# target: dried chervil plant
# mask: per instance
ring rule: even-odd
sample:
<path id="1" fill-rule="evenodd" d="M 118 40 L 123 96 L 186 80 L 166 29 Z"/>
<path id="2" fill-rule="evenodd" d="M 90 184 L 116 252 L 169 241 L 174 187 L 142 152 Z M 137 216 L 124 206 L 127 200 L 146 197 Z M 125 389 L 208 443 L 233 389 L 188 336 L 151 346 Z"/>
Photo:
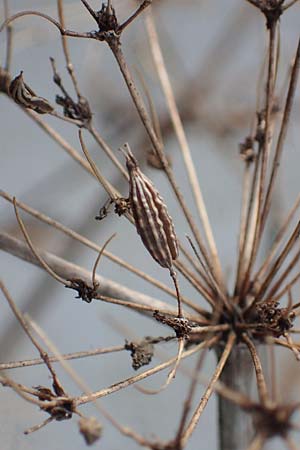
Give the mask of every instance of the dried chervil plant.
<path id="1" fill-rule="evenodd" d="M 275 188 L 295 98 L 300 68 L 300 39 L 290 67 L 282 67 L 280 56 L 280 18 L 297 5 L 295 0 L 244 0 L 263 16 L 268 40 L 268 51 L 261 82 L 265 86 L 257 102 L 257 110 L 252 111 L 253 125 L 239 146 L 244 172 L 237 258 L 233 290 L 224 273 L 203 198 L 198 177 L 161 48 L 155 24 L 155 9 L 160 2 L 136 0 L 136 7 L 121 21 L 117 2 L 106 0 L 98 11 L 86 0 L 77 2 L 96 24 L 96 31 L 78 31 L 66 28 L 63 0 L 57 0 L 58 20 L 42 12 L 25 10 L 10 16 L 8 9 L 8 0 L 4 0 L 5 17 L 0 27 L 0 32 L 6 35 L 6 60 L 0 67 L 0 93 L 16 104 L 98 182 L 107 199 L 102 205 L 97 219 L 99 226 L 110 221 L 112 211 L 119 221 L 127 221 L 134 226 L 150 258 L 158 262 L 157 271 L 168 269 L 171 277 L 169 286 L 107 250 L 114 234 L 101 246 L 67 226 L 26 204 L 5 191 L 0 191 L 1 198 L 12 206 L 23 240 L 0 230 L 0 249 L 39 267 L 64 287 L 75 291 L 75 297 L 83 300 L 85 306 L 97 300 L 100 308 L 103 302 L 136 311 L 165 327 L 166 336 L 141 336 L 137 339 L 127 339 L 122 345 L 63 355 L 38 324 L 19 310 L 4 281 L 0 281 L 2 296 L 39 354 L 39 359 L 0 363 L 0 383 L 46 414 L 48 418 L 24 432 L 29 434 L 54 421 L 70 420 L 75 415 L 79 416 L 79 430 L 87 445 L 93 445 L 105 432 L 101 417 L 106 418 L 116 430 L 134 441 L 139 446 L 155 450 L 180 450 L 191 447 L 190 439 L 213 392 L 219 397 L 219 449 L 260 450 L 276 436 L 287 449 L 296 449 L 295 432 L 300 430 L 294 418 L 300 406 L 299 401 L 290 402 L 276 394 L 275 359 L 277 347 L 289 349 L 291 357 L 300 360 L 300 344 L 293 337 L 298 331 L 295 325 L 300 309 L 300 303 L 294 300 L 293 290 L 300 279 L 299 221 L 295 224 L 300 204 L 299 195 L 278 231 L 269 249 L 263 252 L 263 241 L 267 233 L 267 222 L 273 209 Z M 71 59 L 67 39 L 90 39 L 101 45 L 107 45 L 118 67 L 148 140 L 135 149 L 133 145 L 124 144 L 118 153 L 100 134 L 88 96 L 83 95 Z M 33 86 L 27 84 L 25 69 L 18 74 L 11 73 L 12 34 L 14 23 L 26 16 L 33 16 L 52 25 L 60 36 L 67 69 L 76 97 L 69 94 L 59 67 L 51 56 L 54 96 L 46 99 L 36 94 Z M 151 438 L 153 429 L 145 437 L 137 430 L 121 424 L 97 400 L 133 385 L 138 389 L 137 395 L 154 395 L 169 387 L 179 370 L 191 379 L 179 413 L 179 420 L 174 433 L 169 439 Z M 168 121 L 158 113 L 146 80 L 137 83 L 123 51 L 123 35 L 137 20 L 143 21 L 153 62 L 168 109 Z M 68 360 L 122 351 L 127 352 L 132 369 L 139 372 L 99 390 L 93 390 L 69 365 Z M 37 246 L 31 229 L 23 217 L 23 211 L 98 253 L 91 272 Z M 168 294 L 174 302 L 174 306 L 96 274 L 102 256 Z M 183 242 L 175 230 L 172 211 L 163 197 L 159 184 L 153 183 L 142 166 L 144 158 L 164 174 L 176 199 L 184 223 L 187 240 Z M 178 141 L 194 202 L 188 201 L 183 194 L 164 145 L 164 138 L 172 129 Z M 16 381 L 9 375 L 9 369 L 31 366 L 44 363 L 52 379 L 52 385 L 31 387 Z M 87 142 L 88 137 L 94 140 L 126 184 L 124 192 L 92 157 Z M 48 116 L 67 123 L 73 128 L 83 153 L 79 152 L 47 122 Z M 156 365 L 152 363 L 160 342 L 167 346 L 169 342 L 177 342 L 177 355 Z M 69 391 L 53 366 L 57 361 L 72 378 L 82 393 L 76 395 Z M 169 371 L 162 385 L 156 389 L 146 388 L 137 383 L 165 369 Z M 211 377 L 205 376 L 203 367 L 208 349 L 215 349 L 217 362 Z M 198 101 L 196 91 L 187 85 L 184 100 L 194 97 L 190 111 L 182 107 L 182 115 L 193 121 L 192 105 Z M 179 285 L 178 276 L 195 288 L 196 296 L 189 299 Z M 282 95 L 277 76 L 279 68 L 288 71 L 287 88 Z M 193 372 L 187 371 L 181 361 L 196 354 L 196 365 Z M 84 405 L 95 404 L 99 417 L 85 416 Z M 206 388 L 198 399 L 197 386 L 200 382 Z M 251 374 L 255 374 L 256 390 L 252 389 Z M 199 296 L 208 304 L 206 308 L 199 304 Z M 201 222 L 201 229 L 195 219 L 196 214 Z M 171 9 L 171 2 L 161 2 Z M 266 348 L 272 357 L 266 359 Z"/>

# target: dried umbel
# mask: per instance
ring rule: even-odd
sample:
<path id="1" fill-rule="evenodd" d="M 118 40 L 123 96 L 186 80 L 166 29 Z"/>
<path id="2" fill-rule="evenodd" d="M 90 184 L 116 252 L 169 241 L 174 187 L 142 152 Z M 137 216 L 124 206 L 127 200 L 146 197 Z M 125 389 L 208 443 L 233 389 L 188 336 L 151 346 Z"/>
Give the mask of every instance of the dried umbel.
<path id="1" fill-rule="evenodd" d="M 50 103 L 45 99 L 36 95 L 28 85 L 24 82 L 23 75 L 23 71 L 21 71 L 19 75 L 10 82 L 9 89 L 9 93 L 16 103 L 26 108 L 31 109 L 40 114 L 51 113 L 54 109 Z"/>

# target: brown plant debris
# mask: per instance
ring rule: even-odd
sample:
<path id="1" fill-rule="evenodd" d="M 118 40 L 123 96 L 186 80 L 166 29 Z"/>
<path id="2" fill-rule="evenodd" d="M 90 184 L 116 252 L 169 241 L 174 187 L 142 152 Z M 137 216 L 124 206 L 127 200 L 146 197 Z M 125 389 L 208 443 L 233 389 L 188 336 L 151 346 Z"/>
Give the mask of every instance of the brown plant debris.
<path id="1" fill-rule="evenodd" d="M 86 98 L 81 95 L 78 96 L 77 102 L 73 100 L 71 96 L 68 93 L 63 84 L 60 76 L 57 71 L 55 62 L 54 58 L 50 58 L 50 60 L 53 72 L 53 79 L 54 83 L 58 86 L 61 91 L 63 95 L 56 95 L 56 103 L 63 107 L 63 112 L 64 116 L 74 120 L 78 120 L 82 122 L 82 124 L 86 125 L 92 120 L 92 115 L 89 104 Z"/>
<path id="2" fill-rule="evenodd" d="M 296 317 L 295 312 L 288 308 L 279 308 L 279 301 L 270 300 L 256 305 L 255 310 L 257 315 L 256 319 L 259 324 L 271 331 L 274 335 L 278 337 L 282 335 L 291 329 L 294 321 Z"/>
<path id="3" fill-rule="evenodd" d="M 153 316 L 157 321 L 170 327 L 175 331 L 177 337 L 179 338 L 184 337 L 188 337 L 189 333 L 190 332 L 192 328 L 188 320 L 180 318 L 172 318 L 160 313 L 159 311 L 155 311 L 153 315 Z"/>
<path id="4" fill-rule="evenodd" d="M 87 445 L 92 445 L 101 437 L 102 433 L 102 427 L 98 420 L 94 417 L 81 417 L 79 421 L 79 430 L 81 434 L 82 434 Z"/>
<path id="5" fill-rule="evenodd" d="M 84 280 L 80 279 L 69 279 L 71 280 L 67 280 L 72 284 L 70 285 L 66 285 L 67 288 L 76 290 L 79 294 L 74 298 L 79 298 L 88 303 L 90 303 L 94 299 L 97 294 L 97 285 L 91 286 L 88 285 Z"/>
<path id="6" fill-rule="evenodd" d="M 37 113 L 42 114 L 51 113 L 54 109 L 52 105 L 45 98 L 37 96 L 31 88 L 24 82 L 23 75 L 23 71 L 21 71 L 20 74 L 11 81 L 9 87 L 9 94 L 13 99 L 16 103 L 25 108 L 31 109 Z"/>
<path id="7" fill-rule="evenodd" d="M 151 337 L 145 337 L 144 339 L 138 342 L 129 342 L 125 341 L 125 349 L 131 352 L 132 364 L 133 370 L 137 370 L 143 366 L 148 365 L 151 361 L 154 354 L 154 345 Z"/>

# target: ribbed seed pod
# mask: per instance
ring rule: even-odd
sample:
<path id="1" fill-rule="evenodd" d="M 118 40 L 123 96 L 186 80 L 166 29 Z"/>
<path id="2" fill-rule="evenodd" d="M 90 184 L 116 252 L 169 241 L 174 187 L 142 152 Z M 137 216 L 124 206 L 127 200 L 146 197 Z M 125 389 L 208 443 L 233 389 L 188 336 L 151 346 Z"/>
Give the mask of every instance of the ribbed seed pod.
<path id="1" fill-rule="evenodd" d="M 23 75 L 23 71 L 21 71 L 19 75 L 11 81 L 9 88 L 9 95 L 13 98 L 15 102 L 26 108 L 31 109 L 38 113 L 43 114 L 52 112 L 54 108 L 52 106 L 47 100 L 42 97 L 37 96 L 28 85 L 24 82 Z"/>
<path id="2" fill-rule="evenodd" d="M 178 245 L 173 223 L 172 219 L 169 215 L 163 199 L 150 180 L 143 174 L 138 165 L 137 161 L 127 146 L 126 163 L 130 179 L 130 189 L 129 196 L 130 204 L 137 231 L 141 238 L 145 246 L 153 258 L 163 267 L 172 269 L 172 261 L 176 259 L 178 255 Z"/>

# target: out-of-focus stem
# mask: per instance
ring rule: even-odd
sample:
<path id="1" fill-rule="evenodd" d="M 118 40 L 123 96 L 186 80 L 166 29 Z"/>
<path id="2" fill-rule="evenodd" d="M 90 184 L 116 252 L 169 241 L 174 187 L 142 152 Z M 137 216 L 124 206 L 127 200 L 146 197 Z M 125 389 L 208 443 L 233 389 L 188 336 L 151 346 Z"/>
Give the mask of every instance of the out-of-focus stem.
<path id="1" fill-rule="evenodd" d="M 248 413 L 244 411 L 240 407 L 219 395 L 218 404 L 219 426 L 219 450 L 240 450 L 247 449 L 250 445 L 254 436 L 254 430 L 252 422 L 252 416 Z M 237 344 L 231 351 L 230 355 L 227 360 L 221 375 L 220 380 L 227 387 L 251 398 L 256 395 L 255 388 L 255 376 L 252 358 L 248 349 L 245 344 Z M 267 359 L 265 353 L 265 349 L 261 346 L 259 350 L 260 361 L 263 361 L 264 370 L 266 370 Z M 217 349 L 217 357 L 220 358 L 224 349 L 221 345 Z"/>

